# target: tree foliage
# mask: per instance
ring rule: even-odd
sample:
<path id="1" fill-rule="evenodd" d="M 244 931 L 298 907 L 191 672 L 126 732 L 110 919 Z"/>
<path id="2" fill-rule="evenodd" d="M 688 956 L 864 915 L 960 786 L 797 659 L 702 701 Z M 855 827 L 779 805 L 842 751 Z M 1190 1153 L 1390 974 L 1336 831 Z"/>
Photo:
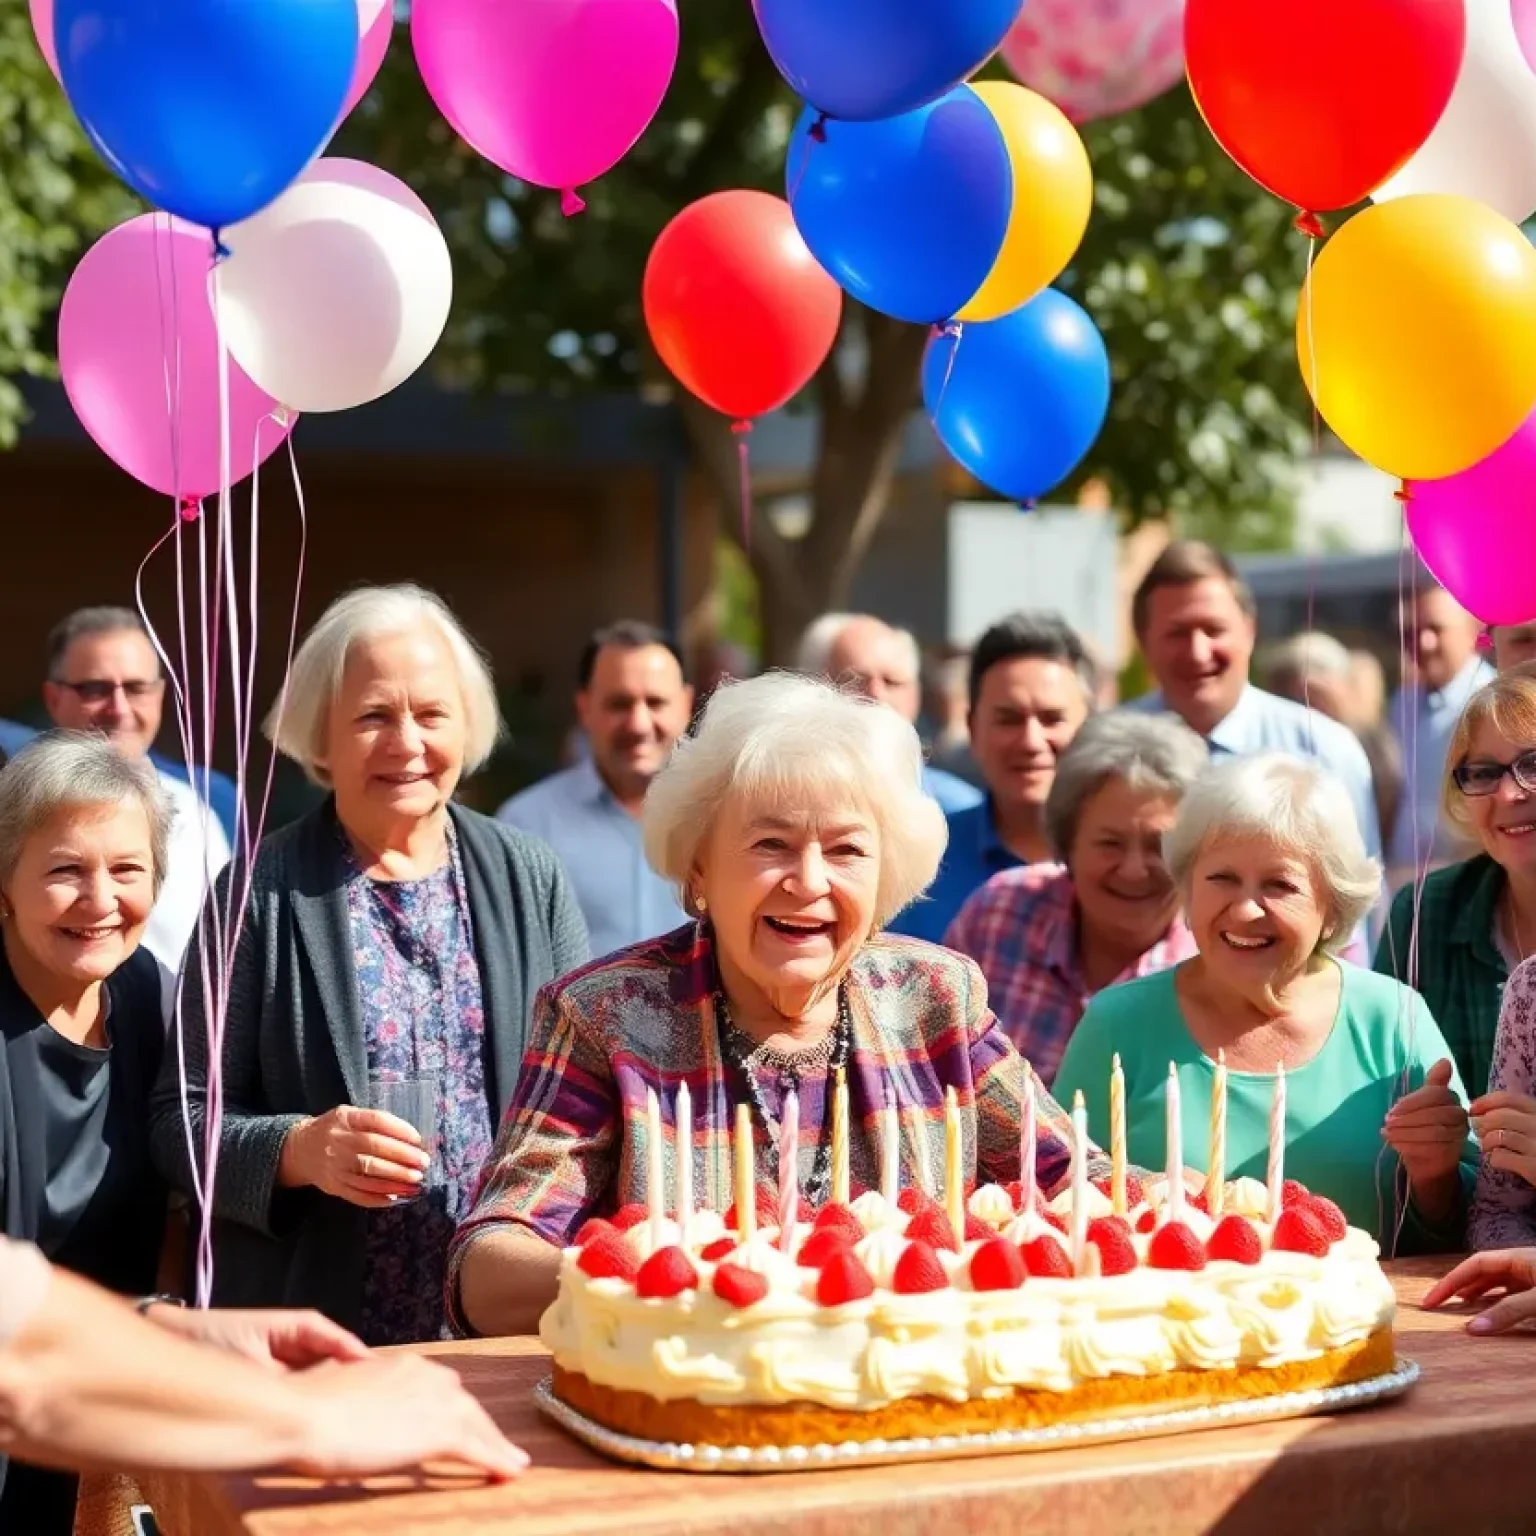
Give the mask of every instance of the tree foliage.
<path id="1" fill-rule="evenodd" d="M 0 10 L 0 447 L 13 444 L 23 411 L 17 376 L 53 372 L 52 318 L 61 290 L 80 251 L 101 231 L 138 210 L 136 201 L 88 148 L 64 96 L 37 49 L 26 6 L 17 0 Z"/>

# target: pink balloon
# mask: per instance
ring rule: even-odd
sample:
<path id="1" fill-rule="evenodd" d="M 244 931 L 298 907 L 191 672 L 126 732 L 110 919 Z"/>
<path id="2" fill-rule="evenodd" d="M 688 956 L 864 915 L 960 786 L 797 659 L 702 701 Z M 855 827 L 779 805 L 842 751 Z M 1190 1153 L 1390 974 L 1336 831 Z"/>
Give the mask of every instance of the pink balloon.
<path id="1" fill-rule="evenodd" d="M 572 190 L 606 173 L 629 151 L 656 113 L 668 87 L 678 56 L 679 28 L 676 0 L 414 0 L 411 18 L 412 43 L 425 85 L 449 124 L 477 152 L 503 170 L 527 182 L 564 191 L 567 213 L 582 206 Z"/>
<path id="2" fill-rule="evenodd" d="M 1536 618 L 1536 416 L 1534 412 L 1505 444 L 1475 466 L 1445 480 L 1412 482 L 1405 513 L 1411 538 L 1426 566 L 1463 606 L 1486 624 L 1524 623 Z"/>
<path id="3" fill-rule="evenodd" d="M 61 78 L 53 36 L 53 0 L 30 0 L 30 14 L 34 32 L 39 48 L 45 61 L 56 80 Z"/>
<path id="4" fill-rule="evenodd" d="M 360 35 L 359 53 L 353 80 L 342 109 L 341 119 L 345 119 L 365 96 L 380 70 L 392 37 L 394 18 L 392 0 L 358 0 Z M 41 3 L 51 4 L 53 0 L 34 0 L 34 4 Z"/>
<path id="5" fill-rule="evenodd" d="M 1527 63 L 1536 71 L 1536 0 L 1511 0 L 1511 12 L 1518 43 Z"/>
<path id="6" fill-rule="evenodd" d="M 67 285 L 60 308 L 58 354 L 64 388 L 77 417 L 102 450 L 133 477 L 163 494 L 199 500 L 221 489 L 217 329 L 209 293 L 211 254 L 208 233 L 163 214 L 144 214 L 108 231 L 81 259 Z M 291 427 L 268 419 L 279 407 L 229 359 L 229 484 L 242 480 L 281 444 Z"/>
<path id="7" fill-rule="evenodd" d="M 1019 19 L 1001 46 L 1001 56 L 1020 81 L 1055 103 L 1071 120 L 1081 123 L 1129 111 L 1173 87 L 1184 75 L 1183 26 L 1184 0 L 1027 0 Z"/>

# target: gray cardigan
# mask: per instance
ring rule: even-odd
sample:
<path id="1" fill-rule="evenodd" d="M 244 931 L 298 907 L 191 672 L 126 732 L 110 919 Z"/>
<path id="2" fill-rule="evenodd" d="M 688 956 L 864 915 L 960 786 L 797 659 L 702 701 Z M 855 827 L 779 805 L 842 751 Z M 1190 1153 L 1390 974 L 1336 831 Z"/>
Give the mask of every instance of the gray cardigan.
<path id="1" fill-rule="evenodd" d="M 215 1301 L 219 1305 L 313 1307 L 354 1330 L 359 1324 L 364 1286 L 365 1210 L 312 1189 L 284 1190 L 275 1184 L 280 1150 L 294 1124 L 344 1103 L 367 1103 L 367 1058 L 351 947 L 342 844 L 332 801 L 264 840 L 256 854 L 248 911 L 235 956 L 223 1046 L 224 1115 L 214 1187 Z M 488 1084 L 495 1121 L 500 1122 L 516 1086 L 538 989 L 586 962 L 589 940 L 568 879 L 551 849 L 537 839 L 453 805 L 485 1004 Z M 176 1188 L 193 1195 L 178 1065 L 184 1049 L 194 1139 L 202 1166 L 207 1046 L 203 977 L 194 955 L 186 967 L 180 1048 L 173 1034 L 151 1103 L 151 1143 L 156 1164 Z M 216 897 L 222 901 L 231 872 L 224 871 Z"/>

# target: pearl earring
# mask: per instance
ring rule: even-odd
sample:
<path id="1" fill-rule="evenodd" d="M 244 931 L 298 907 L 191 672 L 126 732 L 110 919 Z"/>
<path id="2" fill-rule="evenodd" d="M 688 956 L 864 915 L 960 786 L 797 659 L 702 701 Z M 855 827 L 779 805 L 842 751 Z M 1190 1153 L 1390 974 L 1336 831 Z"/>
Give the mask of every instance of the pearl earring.
<path id="1" fill-rule="evenodd" d="M 695 898 L 695 907 L 698 913 L 703 914 L 707 908 L 707 903 L 706 899 L 702 894 Z"/>

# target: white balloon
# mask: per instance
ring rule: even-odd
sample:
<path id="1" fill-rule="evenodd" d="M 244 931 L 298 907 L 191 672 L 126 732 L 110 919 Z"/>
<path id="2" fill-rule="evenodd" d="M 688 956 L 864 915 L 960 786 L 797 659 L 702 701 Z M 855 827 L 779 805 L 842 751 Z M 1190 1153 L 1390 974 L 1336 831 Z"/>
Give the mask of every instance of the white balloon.
<path id="1" fill-rule="evenodd" d="M 1536 211 L 1536 76 L 1518 41 L 1510 0 L 1466 0 L 1466 50 L 1451 100 L 1431 135 L 1403 169 L 1373 194 L 1376 202 L 1418 193 L 1454 193 L 1477 199 L 1519 224 Z"/>
<path id="2" fill-rule="evenodd" d="M 230 255 L 215 268 L 219 319 L 230 353 L 257 385 L 293 411 L 337 411 L 364 404 L 397 387 L 423 364 L 442 335 L 452 302 L 452 266 L 446 243 L 427 206 L 397 178 L 364 162 L 331 157 L 314 162 L 272 205 L 223 234 Z"/>

